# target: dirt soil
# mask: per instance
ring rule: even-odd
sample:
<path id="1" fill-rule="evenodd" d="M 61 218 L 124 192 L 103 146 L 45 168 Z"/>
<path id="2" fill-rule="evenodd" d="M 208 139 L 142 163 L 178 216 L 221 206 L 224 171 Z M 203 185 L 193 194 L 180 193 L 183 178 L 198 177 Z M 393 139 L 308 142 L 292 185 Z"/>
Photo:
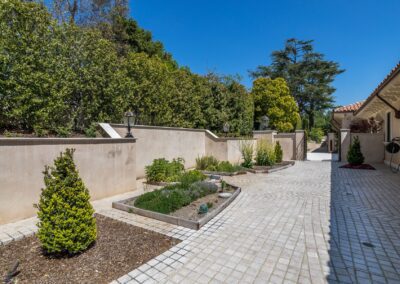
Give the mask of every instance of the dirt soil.
<path id="1" fill-rule="evenodd" d="M 174 216 L 188 220 L 195 221 L 197 221 L 204 217 L 204 214 L 198 214 L 198 211 L 201 204 L 206 204 L 209 202 L 213 204 L 213 205 L 209 210 L 208 212 L 212 212 L 214 210 L 226 200 L 228 198 L 222 198 L 218 197 L 218 193 L 214 193 L 201 198 L 184 207 L 181 208 L 176 211 L 169 214 L 170 215 Z M 232 189 L 227 189 L 223 192 L 229 192 L 233 193 L 235 191 Z"/>
<path id="2" fill-rule="evenodd" d="M 40 243 L 35 236 L 12 242 L 4 246 L 0 246 L 0 282 L 18 259 L 20 263 L 19 268 L 20 273 L 13 279 L 16 283 L 108 283 L 122 276 L 169 249 L 180 242 L 179 240 L 154 232 L 131 225 L 100 215 L 96 215 L 98 232 L 98 237 L 96 243 L 84 253 L 71 257 L 52 258 L 43 254 Z"/>

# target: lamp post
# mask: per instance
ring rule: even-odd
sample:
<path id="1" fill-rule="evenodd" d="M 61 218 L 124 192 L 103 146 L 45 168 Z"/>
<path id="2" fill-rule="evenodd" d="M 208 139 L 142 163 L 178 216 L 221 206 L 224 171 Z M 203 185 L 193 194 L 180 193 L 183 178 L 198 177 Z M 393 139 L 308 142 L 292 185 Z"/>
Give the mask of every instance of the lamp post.
<path id="1" fill-rule="evenodd" d="M 223 126 L 223 132 L 225 133 L 225 137 L 227 137 L 227 135 L 229 132 L 230 126 L 228 122 L 225 122 Z"/>
<path id="2" fill-rule="evenodd" d="M 131 128 L 130 119 L 135 116 L 133 112 L 131 111 L 129 111 L 125 113 L 125 116 L 127 120 L 127 133 L 125 137 L 126 138 L 133 138 L 133 136 L 131 132 Z"/>

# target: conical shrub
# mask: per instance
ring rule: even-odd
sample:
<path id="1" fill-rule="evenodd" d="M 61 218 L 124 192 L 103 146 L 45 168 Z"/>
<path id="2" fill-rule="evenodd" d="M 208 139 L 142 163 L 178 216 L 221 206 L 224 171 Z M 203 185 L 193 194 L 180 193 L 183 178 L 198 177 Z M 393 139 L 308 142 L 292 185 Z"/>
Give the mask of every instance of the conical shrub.
<path id="1" fill-rule="evenodd" d="M 361 151 L 361 147 L 360 142 L 358 137 L 356 136 L 351 144 L 347 154 L 347 162 L 353 165 L 360 165 L 364 163 L 364 157 Z"/>
<path id="2" fill-rule="evenodd" d="M 38 208 L 38 216 L 39 220 L 38 225 L 39 230 L 37 235 L 45 251 L 49 253 L 60 254 L 75 254 L 86 250 L 96 239 L 97 233 L 96 222 L 93 216 L 94 210 L 89 201 L 90 197 L 89 192 L 79 175 L 73 160 L 74 149 L 67 149 L 65 153 L 61 153 L 59 157 L 54 160 L 54 167 L 45 166 L 44 177 L 45 188 L 42 190 L 39 203 L 34 206 Z"/>
<path id="3" fill-rule="evenodd" d="M 277 163 L 281 163 L 283 159 L 283 151 L 281 146 L 278 140 L 275 145 L 274 151 L 275 151 L 276 164 Z"/>

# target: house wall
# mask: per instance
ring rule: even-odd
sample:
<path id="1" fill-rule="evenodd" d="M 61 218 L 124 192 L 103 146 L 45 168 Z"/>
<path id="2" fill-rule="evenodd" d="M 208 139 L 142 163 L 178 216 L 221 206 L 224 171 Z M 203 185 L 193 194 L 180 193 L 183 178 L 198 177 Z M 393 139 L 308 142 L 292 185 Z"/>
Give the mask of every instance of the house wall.
<path id="1" fill-rule="evenodd" d="M 400 119 L 395 118 L 395 115 L 393 109 L 392 111 L 389 107 L 385 110 L 387 111 L 381 111 L 380 116 L 384 118 L 384 124 L 383 131 L 385 134 L 384 138 L 385 140 L 383 141 L 386 141 L 386 116 L 387 112 L 391 112 L 391 138 L 400 137 Z M 396 164 L 400 164 L 400 153 L 398 153 L 393 155 L 393 159 L 392 162 Z M 392 155 L 385 150 L 384 153 L 384 158 L 386 163 L 389 163 Z"/>
<path id="2" fill-rule="evenodd" d="M 365 158 L 365 163 L 382 163 L 384 159 L 384 133 L 373 134 L 375 133 L 351 133 L 351 141 L 353 141 L 356 136 L 360 139 L 361 151 Z"/>
<path id="3" fill-rule="evenodd" d="M 0 224 L 31 217 L 36 213 L 33 204 L 38 202 L 41 190 L 44 186 L 43 177 L 43 171 L 46 165 L 52 165 L 55 158 L 67 148 L 75 148 L 74 159 L 81 176 L 90 193 L 92 200 L 100 199 L 136 189 L 136 158 L 135 139 L 49 139 L 35 138 L 31 139 L 23 138 L 1 138 L 0 143 Z"/>

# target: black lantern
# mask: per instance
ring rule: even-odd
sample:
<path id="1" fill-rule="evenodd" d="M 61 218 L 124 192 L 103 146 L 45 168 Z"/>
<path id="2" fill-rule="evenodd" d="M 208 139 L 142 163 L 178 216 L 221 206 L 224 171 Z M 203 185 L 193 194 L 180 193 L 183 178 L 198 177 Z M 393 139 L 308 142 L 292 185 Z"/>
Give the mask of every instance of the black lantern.
<path id="1" fill-rule="evenodd" d="M 225 133 L 225 137 L 227 137 L 228 132 L 229 134 L 230 126 L 228 122 L 225 122 L 223 126 L 223 132 Z"/>
<path id="2" fill-rule="evenodd" d="M 131 111 L 129 111 L 125 113 L 125 116 L 127 120 L 127 133 L 125 137 L 126 138 L 133 138 L 133 136 L 131 132 L 131 118 L 134 118 L 135 116 L 135 114 Z M 133 120 L 134 122 L 134 119 Z"/>

